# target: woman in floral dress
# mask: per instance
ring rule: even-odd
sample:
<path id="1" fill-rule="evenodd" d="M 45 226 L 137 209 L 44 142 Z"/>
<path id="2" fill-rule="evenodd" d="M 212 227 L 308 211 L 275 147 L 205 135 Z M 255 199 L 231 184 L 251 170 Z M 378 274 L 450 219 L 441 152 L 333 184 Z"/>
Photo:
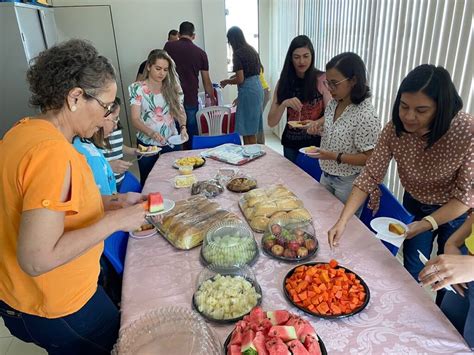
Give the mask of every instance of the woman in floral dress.
<path id="1" fill-rule="evenodd" d="M 176 146 L 172 148 L 168 145 L 168 138 L 179 133 L 175 121 L 179 123 L 180 131 L 183 140 L 188 140 L 186 129 L 186 117 L 183 105 L 183 94 L 175 68 L 175 63 L 165 50 L 153 50 L 148 57 L 145 72 L 145 79 L 131 84 L 129 88 L 132 122 L 137 131 L 137 143 L 146 146 L 158 146 L 162 148 L 161 153 L 165 153 L 174 150 L 179 150 L 182 146 Z M 160 155 L 143 156 L 138 162 L 140 173 L 140 178 L 142 186 Z"/>

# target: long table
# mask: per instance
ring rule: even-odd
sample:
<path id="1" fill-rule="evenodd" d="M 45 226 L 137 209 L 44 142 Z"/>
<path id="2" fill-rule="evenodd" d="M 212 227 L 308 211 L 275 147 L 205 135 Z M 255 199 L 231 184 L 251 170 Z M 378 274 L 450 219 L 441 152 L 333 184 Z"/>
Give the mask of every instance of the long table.
<path id="1" fill-rule="evenodd" d="M 266 146 L 267 155 L 238 168 L 243 172 L 256 178 L 260 188 L 278 183 L 284 184 L 300 198 L 313 217 L 320 248 L 313 261 L 327 261 L 333 258 L 362 277 L 366 281 L 371 293 L 371 299 L 366 309 L 354 316 L 338 320 L 326 320 L 307 315 L 288 303 L 283 294 L 282 281 L 288 270 L 295 266 L 270 258 L 261 252 L 253 270 L 263 291 L 263 310 L 287 309 L 310 320 L 330 354 L 436 354 L 471 353 L 463 339 L 434 303 L 426 291 L 414 281 L 406 270 L 358 219 L 354 217 L 350 220 L 339 248 L 332 252 L 327 243 L 327 231 L 336 221 L 344 205 L 302 170 Z M 129 239 L 123 280 L 121 328 L 125 328 L 144 313 L 156 308 L 173 305 L 191 308 L 191 302 L 198 274 L 203 268 L 199 261 L 199 247 L 188 251 L 174 249 L 161 235 L 141 240 Z M 144 188 L 144 193 L 159 191 L 167 198 L 178 200 L 190 198 L 190 189 L 175 189 L 171 179 L 179 172 L 171 166 L 177 158 L 199 154 L 200 151 L 180 151 L 162 155 L 150 174 Z M 209 158 L 203 167 L 193 171 L 199 180 L 212 178 L 219 168 L 230 166 Z M 221 206 L 242 216 L 237 203 L 241 195 L 226 191 L 215 199 Z M 234 325 L 211 325 L 223 344 Z M 261 235 L 256 234 L 256 238 L 260 245 Z"/>

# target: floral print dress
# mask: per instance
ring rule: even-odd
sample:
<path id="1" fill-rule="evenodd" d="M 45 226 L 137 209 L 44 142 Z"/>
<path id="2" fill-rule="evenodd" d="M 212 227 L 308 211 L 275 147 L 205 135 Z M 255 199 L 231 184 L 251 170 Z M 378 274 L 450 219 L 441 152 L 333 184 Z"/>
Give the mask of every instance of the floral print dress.
<path id="1" fill-rule="evenodd" d="M 145 125 L 165 138 L 178 134 L 174 118 L 170 115 L 170 108 L 168 104 L 165 100 L 162 94 L 154 94 L 147 85 L 145 81 L 133 82 L 129 87 L 130 104 L 140 106 L 140 118 Z M 163 146 L 163 144 L 149 137 L 142 132 L 138 131 L 136 137 L 145 144 Z M 180 102 L 183 103 L 183 95 L 180 93 Z"/>

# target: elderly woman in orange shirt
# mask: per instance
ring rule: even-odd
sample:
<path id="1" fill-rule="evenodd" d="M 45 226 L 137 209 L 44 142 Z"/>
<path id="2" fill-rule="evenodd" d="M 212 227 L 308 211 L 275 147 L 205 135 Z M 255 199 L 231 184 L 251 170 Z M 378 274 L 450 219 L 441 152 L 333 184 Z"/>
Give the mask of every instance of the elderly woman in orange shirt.
<path id="1" fill-rule="evenodd" d="M 94 47 L 82 40 L 71 40 L 41 52 L 26 74 L 32 94 L 31 103 L 42 110 L 40 115 L 23 119 L 6 133 L 0 145 L 0 247 L 0 314 L 11 333 L 25 342 L 32 342 L 46 349 L 49 354 L 109 354 L 116 340 L 119 326 L 119 312 L 102 288 L 97 286 L 99 271 L 99 259 L 103 250 L 103 240 L 117 230 L 131 231 L 143 224 L 145 214 L 142 195 L 132 194 L 101 197 L 85 158 L 75 150 L 71 142 L 75 136 L 89 138 L 102 127 L 112 111 L 117 88 L 114 69 L 107 59 L 99 55 Z"/>

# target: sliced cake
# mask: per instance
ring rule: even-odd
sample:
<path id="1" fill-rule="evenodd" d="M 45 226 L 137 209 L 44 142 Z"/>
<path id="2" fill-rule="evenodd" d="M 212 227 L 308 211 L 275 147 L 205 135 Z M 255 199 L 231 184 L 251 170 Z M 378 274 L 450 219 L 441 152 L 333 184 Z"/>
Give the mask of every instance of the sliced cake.
<path id="1" fill-rule="evenodd" d="M 398 235 L 403 235 L 405 232 L 405 230 L 403 226 L 398 223 L 389 223 L 389 231 Z"/>

